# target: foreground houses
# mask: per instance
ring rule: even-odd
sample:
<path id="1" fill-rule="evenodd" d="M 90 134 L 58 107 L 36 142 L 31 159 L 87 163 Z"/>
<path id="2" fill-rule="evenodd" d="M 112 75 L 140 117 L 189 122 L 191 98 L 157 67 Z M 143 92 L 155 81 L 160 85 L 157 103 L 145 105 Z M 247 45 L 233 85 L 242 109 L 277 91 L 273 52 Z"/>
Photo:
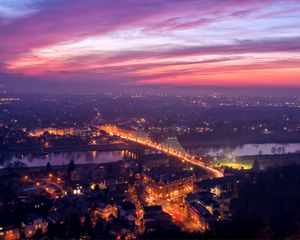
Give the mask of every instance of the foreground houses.
<path id="1" fill-rule="evenodd" d="M 186 208 L 186 210 L 189 215 L 189 216 L 198 221 L 199 225 L 205 230 L 210 229 L 213 224 L 213 222 L 220 218 L 220 205 L 217 201 L 213 199 L 212 194 L 208 192 L 197 192 L 199 193 L 190 194 L 185 198 Z"/>
<path id="2" fill-rule="evenodd" d="M 168 214 L 163 211 L 161 206 L 148 206 L 144 207 L 144 217 L 143 217 L 145 233 L 148 233 L 160 230 L 167 230 L 171 228 L 172 224 L 171 225 L 172 219 L 172 217 Z"/>
<path id="3" fill-rule="evenodd" d="M 30 214 L 25 217 L 21 224 L 21 229 L 22 235 L 23 235 L 27 238 L 31 238 L 39 231 L 43 234 L 47 231 L 48 223 L 49 222 L 45 219 L 35 214 Z"/>
<path id="4" fill-rule="evenodd" d="M 13 225 L 3 225 L 1 226 L 0 227 L 0 240 L 19 240 L 21 235 L 20 229 L 21 228 Z"/>

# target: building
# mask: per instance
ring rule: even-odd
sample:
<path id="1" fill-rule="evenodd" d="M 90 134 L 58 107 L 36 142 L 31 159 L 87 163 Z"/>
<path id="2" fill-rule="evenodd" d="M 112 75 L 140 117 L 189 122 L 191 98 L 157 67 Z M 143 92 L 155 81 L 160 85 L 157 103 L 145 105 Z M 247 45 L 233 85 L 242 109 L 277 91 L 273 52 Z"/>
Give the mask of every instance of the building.
<path id="1" fill-rule="evenodd" d="M 42 231 L 42 233 L 45 233 L 47 229 L 48 225 L 48 221 L 47 221 L 43 218 L 37 215 L 33 214 L 30 214 L 26 216 L 26 218 L 22 221 L 21 225 L 21 229 L 22 235 L 23 233 L 26 238 L 32 238 L 38 230 Z"/>
<path id="2" fill-rule="evenodd" d="M 244 180 L 244 176 L 226 176 L 222 178 L 207 179 L 196 183 L 196 191 L 209 191 L 213 193 L 222 198 L 232 198 L 237 196 L 237 193 L 240 187 L 240 183 Z"/>
<path id="3" fill-rule="evenodd" d="M 171 228 L 172 224 L 172 217 L 168 214 L 163 211 L 161 206 L 157 205 L 158 206 L 145 206 L 144 209 L 143 224 L 144 222 L 144 233 L 148 233 L 160 230 L 168 230 Z"/>
<path id="4" fill-rule="evenodd" d="M 140 157 L 141 164 L 144 171 L 149 170 L 154 168 L 163 167 L 168 167 L 169 165 L 169 160 L 168 156 L 164 154 L 160 154 L 156 153 L 157 154 L 146 154 Z"/>
<path id="5" fill-rule="evenodd" d="M 118 216 L 118 209 L 116 205 L 114 204 L 108 204 L 102 203 L 100 207 L 100 204 L 93 212 L 93 217 L 94 219 L 98 219 L 100 217 L 106 220 L 111 216 L 114 216 L 116 219 Z"/>
<path id="6" fill-rule="evenodd" d="M 129 191 L 128 193 L 129 185 L 128 183 L 116 183 L 118 184 L 113 184 L 108 186 L 108 193 L 111 200 L 117 201 L 121 201 L 126 198 L 129 197 Z"/>
<path id="7" fill-rule="evenodd" d="M 122 218 L 123 217 L 131 215 L 135 216 L 136 214 L 136 207 L 134 203 L 130 201 L 126 201 L 122 202 L 118 207 L 119 207 L 119 214 Z"/>
<path id="8" fill-rule="evenodd" d="M 187 204 L 189 216 L 195 220 L 197 220 L 202 229 L 206 229 L 204 230 L 210 229 L 211 222 L 213 221 L 213 217 L 205 207 L 204 207 L 200 204 L 196 202 L 188 202 Z"/>
<path id="9" fill-rule="evenodd" d="M 184 196 L 189 193 L 193 192 L 194 189 L 195 177 L 192 171 L 181 171 L 179 172 L 170 174 L 160 175 L 155 175 L 151 176 L 148 178 L 149 182 L 147 189 L 147 191 L 152 198 L 156 199 L 169 199 L 176 198 Z"/>
<path id="10" fill-rule="evenodd" d="M 204 230 L 210 229 L 211 226 L 216 219 L 213 215 L 214 211 L 215 211 L 214 208 L 219 208 L 219 205 L 205 193 L 205 194 L 200 193 L 197 193 L 193 194 L 189 194 L 185 199 L 186 206 L 186 210 L 190 217 L 197 221 L 201 228 L 206 229 Z"/>
<path id="11" fill-rule="evenodd" d="M 218 215 L 219 214 L 216 212 L 220 212 L 220 204 L 213 198 L 213 194 L 209 192 L 197 192 L 199 193 L 189 194 L 186 199 L 189 201 L 191 201 L 198 202 L 210 212 L 210 214 L 214 215 Z"/>
<path id="12" fill-rule="evenodd" d="M 0 226 L 0 240 L 19 240 L 20 238 L 20 228 L 12 225 L 10 226 Z"/>
<path id="13" fill-rule="evenodd" d="M 213 193 L 218 199 L 219 204 L 220 202 L 220 207 L 221 219 L 229 219 L 231 218 L 230 205 L 232 199 L 238 196 L 238 194 L 240 187 L 241 183 L 245 180 L 245 178 L 241 176 L 226 176 L 222 178 L 208 179 L 196 183 L 196 190 L 199 191 L 207 191 Z"/>
<path id="14" fill-rule="evenodd" d="M 145 206 L 144 209 L 144 214 L 151 213 L 161 213 L 163 211 L 162 206 L 158 205 L 153 205 L 151 206 Z"/>

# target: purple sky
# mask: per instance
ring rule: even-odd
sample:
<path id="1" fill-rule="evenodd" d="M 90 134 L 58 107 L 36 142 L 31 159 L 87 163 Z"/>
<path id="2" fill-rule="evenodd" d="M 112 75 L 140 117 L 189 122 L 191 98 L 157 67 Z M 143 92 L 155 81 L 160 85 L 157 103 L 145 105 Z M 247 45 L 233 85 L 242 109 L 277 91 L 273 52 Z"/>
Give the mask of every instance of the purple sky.
<path id="1" fill-rule="evenodd" d="M 300 86 L 300 1 L 284 0 L 252 0 L 244 1 L 234 0 L 89 0 L 0 0 L 0 81 L 6 84 L 14 83 L 19 85 L 49 82 L 54 83 L 95 85 L 187 85 L 240 86 L 258 85 L 265 86 Z"/>

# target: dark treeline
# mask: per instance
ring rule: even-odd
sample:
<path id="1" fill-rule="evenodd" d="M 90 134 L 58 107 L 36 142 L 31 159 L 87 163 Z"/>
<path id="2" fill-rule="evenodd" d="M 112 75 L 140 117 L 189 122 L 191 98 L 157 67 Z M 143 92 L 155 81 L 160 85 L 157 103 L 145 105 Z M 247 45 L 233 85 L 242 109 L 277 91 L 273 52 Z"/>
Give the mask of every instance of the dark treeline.
<path id="1" fill-rule="evenodd" d="M 232 201 L 232 206 L 233 218 L 231 222 L 227 223 L 222 223 L 216 227 L 216 238 L 245 239 L 299 239 L 300 233 L 300 166 L 295 165 L 291 165 L 266 171 L 259 174 L 253 184 L 249 181 L 244 183 L 240 190 L 239 197 Z"/>

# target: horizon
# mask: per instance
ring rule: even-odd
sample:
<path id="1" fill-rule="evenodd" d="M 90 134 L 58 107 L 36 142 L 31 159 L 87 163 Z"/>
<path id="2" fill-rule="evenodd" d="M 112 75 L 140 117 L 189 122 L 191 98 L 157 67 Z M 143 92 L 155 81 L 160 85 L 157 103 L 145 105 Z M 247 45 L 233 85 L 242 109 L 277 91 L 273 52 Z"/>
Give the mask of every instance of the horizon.
<path id="1" fill-rule="evenodd" d="M 132 85 L 124 87 L 125 86 L 120 86 L 98 85 L 88 86 L 80 84 L 70 86 L 64 83 L 58 84 L 44 84 L 42 85 L 36 84 L 31 86 L 5 85 L 0 86 L 0 96 L 19 96 L 26 95 L 39 96 L 37 95 L 53 96 L 62 94 L 67 95 L 96 95 L 130 95 L 134 94 L 153 95 L 159 95 L 174 96 L 179 95 L 194 96 L 209 95 L 214 94 L 226 96 L 237 96 L 278 97 L 300 97 L 300 87 L 280 87 L 258 86 L 247 86 L 243 87 L 237 86 L 206 86 L 176 85 L 178 86 L 170 85 L 148 85 L 136 86 Z"/>

